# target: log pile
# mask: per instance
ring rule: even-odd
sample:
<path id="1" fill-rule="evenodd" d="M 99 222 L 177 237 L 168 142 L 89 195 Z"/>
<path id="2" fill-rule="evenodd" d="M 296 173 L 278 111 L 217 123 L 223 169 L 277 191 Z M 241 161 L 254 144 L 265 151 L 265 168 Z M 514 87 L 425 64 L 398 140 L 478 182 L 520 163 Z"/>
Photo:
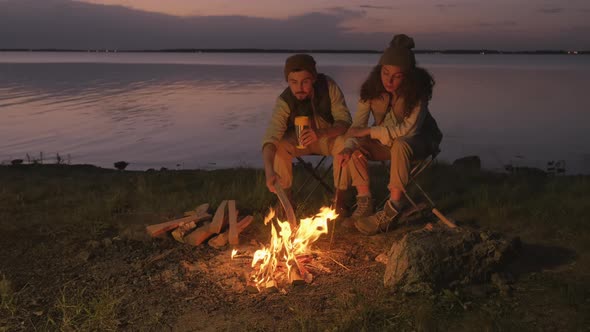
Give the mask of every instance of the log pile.
<path id="1" fill-rule="evenodd" d="M 198 246 L 206 242 L 208 245 L 217 249 L 222 249 L 228 244 L 235 246 L 239 245 L 239 234 L 245 230 L 251 223 L 254 217 L 250 216 L 246 216 L 238 221 L 238 213 L 235 200 L 223 200 L 218 207 L 214 215 L 208 214 L 209 204 L 202 204 L 198 206 L 192 211 L 185 212 L 184 217 L 157 224 L 147 226 L 146 230 L 149 235 L 153 237 L 161 236 L 170 232 L 172 236 L 176 241 L 194 246 Z"/>
<path id="2" fill-rule="evenodd" d="M 449 229 L 430 225 L 430 227 L 408 233 L 400 240 L 393 244 L 387 255 L 384 282 L 385 286 L 399 290 L 405 293 L 431 293 L 437 290 L 478 282 L 485 282 L 490 280 L 491 276 L 500 271 L 507 262 L 516 255 L 520 246 L 519 238 L 507 238 L 500 235 L 488 232 L 475 231 L 462 228 Z"/>

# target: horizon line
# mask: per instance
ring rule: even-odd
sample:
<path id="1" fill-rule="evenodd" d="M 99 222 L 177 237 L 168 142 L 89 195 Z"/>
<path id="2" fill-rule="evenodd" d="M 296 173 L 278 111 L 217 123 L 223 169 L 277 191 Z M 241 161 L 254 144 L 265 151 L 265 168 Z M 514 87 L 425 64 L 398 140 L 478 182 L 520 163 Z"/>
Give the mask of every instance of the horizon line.
<path id="1" fill-rule="evenodd" d="M 155 49 L 127 49 L 105 48 L 82 49 L 58 48 L 0 48 L 0 52 L 82 52 L 105 53 L 210 53 L 332 53 L 365 54 L 379 54 L 383 52 L 382 50 L 361 49 L 293 49 L 269 48 L 177 48 Z M 522 50 L 512 51 L 489 49 L 446 49 L 442 50 L 432 49 L 422 49 L 413 51 L 417 54 L 554 54 L 585 55 L 590 54 L 590 50 L 569 50 L 557 49 L 535 50 Z"/>

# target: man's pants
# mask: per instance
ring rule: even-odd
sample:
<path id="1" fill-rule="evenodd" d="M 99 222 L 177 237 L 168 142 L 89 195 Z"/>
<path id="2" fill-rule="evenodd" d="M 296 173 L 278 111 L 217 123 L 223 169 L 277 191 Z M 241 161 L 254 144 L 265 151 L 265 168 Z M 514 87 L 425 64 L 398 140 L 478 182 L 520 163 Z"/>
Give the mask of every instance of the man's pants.
<path id="1" fill-rule="evenodd" d="M 298 149 L 295 134 L 289 131 L 276 145 L 277 149 L 274 161 L 274 170 L 280 178 L 279 182 L 282 188 L 291 188 L 293 178 L 292 159 L 299 156 L 310 155 L 333 156 L 333 167 L 335 187 L 338 188 L 338 177 L 347 178 L 346 169 L 340 170 L 340 161 L 336 157 L 343 148 L 344 141 L 341 137 L 323 138 L 309 145 L 303 149 Z M 342 189 L 346 189 L 347 185 L 342 185 Z"/>
<path id="2" fill-rule="evenodd" d="M 416 159 L 425 158 L 431 150 L 430 148 L 432 144 L 428 138 L 420 135 L 417 136 L 396 138 L 391 146 L 382 145 L 378 140 L 371 139 L 367 137 L 359 139 L 359 148 L 353 152 L 352 156 L 347 166 L 349 172 L 343 172 L 342 183 L 348 183 L 352 182 L 352 186 L 369 186 L 370 180 L 369 175 L 368 160 L 378 161 L 391 160 L 390 167 L 390 180 L 388 186 L 390 190 L 393 188 L 404 192 L 409 180 L 409 175 L 412 160 Z"/>

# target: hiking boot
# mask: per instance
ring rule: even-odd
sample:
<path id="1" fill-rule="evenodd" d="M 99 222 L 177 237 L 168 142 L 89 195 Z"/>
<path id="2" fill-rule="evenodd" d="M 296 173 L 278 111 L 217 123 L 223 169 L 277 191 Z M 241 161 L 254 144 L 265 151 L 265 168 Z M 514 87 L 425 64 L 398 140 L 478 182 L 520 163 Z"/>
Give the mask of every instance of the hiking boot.
<path id="1" fill-rule="evenodd" d="M 358 231 L 366 235 L 374 235 L 380 232 L 385 232 L 389 230 L 390 225 L 392 225 L 399 215 L 399 211 L 395 208 L 391 201 L 388 200 L 385 204 L 383 210 L 379 211 L 373 215 L 368 217 L 364 217 L 357 220 L 354 224 Z"/>
<path id="2" fill-rule="evenodd" d="M 373 214 L 373 201 L 371 196 L 357 196 L 356 208 L 353 212 L 351 216 L 342 220 L 341 224 L 346 228 L 353 228 L 354 224 L 357 219 L 367 217 Z"/>
<path id="3" fill-rule="evenodd" d="M 353 213 L 352 212 L 351 218 L 356 220 L 357 219 L 367 217 L 373 214 L 374 210 L 372 198 L 371 196 L 359 196 L 361 197 L 357 197 L 357 206 Z"/>

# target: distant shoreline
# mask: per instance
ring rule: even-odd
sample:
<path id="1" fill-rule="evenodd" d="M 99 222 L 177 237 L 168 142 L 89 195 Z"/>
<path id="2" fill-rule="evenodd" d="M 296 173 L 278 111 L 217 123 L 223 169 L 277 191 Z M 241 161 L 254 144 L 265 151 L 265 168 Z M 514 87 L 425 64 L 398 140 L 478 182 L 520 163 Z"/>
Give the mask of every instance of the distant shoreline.
<path id="1" fill-rule="evenodd" d="M 58 49 L 45 48 L 41 49 L 0 49 L 0 52 L 73 52 L 96 53 L 318 53 L 341 54 L 378 54 L 382 52 L 377 50 L 340 50 L 318 49 L 217 49 L 184 49 L 128 50 L 106 49 L 95 49 L 91 50 L 81 49 Z M 420 54 L 466 54 L 477 55 L 494 54 L 498 55 L 503 54 L 512 55 L 516 54 L 533 55 L 590 55 L 590 50 L 583 51 L 569 50 L 546 50 L 524 51 L 509 51 L 481 49 L 473 50 L 468 49 L 464 50 L 458 49 L 456 50 L 416 50 L 415 53 Z"/>

